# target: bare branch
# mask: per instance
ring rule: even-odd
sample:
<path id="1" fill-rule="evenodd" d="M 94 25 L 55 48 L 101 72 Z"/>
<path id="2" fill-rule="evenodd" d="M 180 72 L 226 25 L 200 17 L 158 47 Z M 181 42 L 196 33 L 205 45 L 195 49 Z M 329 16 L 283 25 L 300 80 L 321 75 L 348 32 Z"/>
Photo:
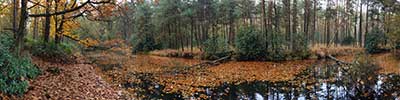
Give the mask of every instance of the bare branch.
<path id="1" fill-rule="evenodd" d="M 40 4 L 40 2 L 36 2 L 29 0 L 27 1 L 30 2 L 34 4 L 34 5 L 28 8 L 29 9 L 31 9 L 37 6 L 46 7 L 46 6 Z"/>
<path id="2" fill-rule="evenodd" d="M 61 15 L 72 12 L 80 10 L 82 8 L 88 4 L 97 4 L 110 3 L 111 1 L 112 0 L 105 1 L 93 2 L 89 0 L 85 2 L 77 7 L 69 9 L 62 11 L 50 13 L 46 14 L 47 13 L 39 14 L 30 14 L 29 17 L 47 17 L 45 16 L 49 17 L 47 16 Z"/>

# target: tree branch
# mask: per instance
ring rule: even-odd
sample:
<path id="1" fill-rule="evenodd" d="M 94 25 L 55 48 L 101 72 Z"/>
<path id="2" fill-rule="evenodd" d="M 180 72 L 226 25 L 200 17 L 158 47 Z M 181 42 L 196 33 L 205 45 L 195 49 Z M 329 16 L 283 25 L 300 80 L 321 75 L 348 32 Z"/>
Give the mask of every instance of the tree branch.
<path id="1" fill-rule="evenodd" d="M 29 0 L 27 1 L 35 4 L 27 9 L 31 9 L 37 6 L 45 7 L 47 6 L 42 5 L 38 2 L 34 2 L 34 1 Z"/>
<path id="2" fill-rule="evenodd" d="M 85 2 L 77 7 L 62 11 L 50 13 L 46 14 L 47 13 L 39 14 L 30 14 L 29 17 L 47 17 L 57 15 L 61 15 L 72 12 L 79 10 L 85 6 L 90 3 L 94 4 L 98 4 L 109 3 L 111 2 L 111 0 L 105 1 L 93 2 L 89 0 Z"/>

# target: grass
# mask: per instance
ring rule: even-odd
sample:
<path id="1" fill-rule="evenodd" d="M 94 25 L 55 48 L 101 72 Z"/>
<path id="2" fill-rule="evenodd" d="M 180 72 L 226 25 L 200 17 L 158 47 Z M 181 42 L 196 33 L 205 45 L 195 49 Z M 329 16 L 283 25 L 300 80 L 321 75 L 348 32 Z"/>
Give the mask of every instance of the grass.
<path id="1" fill-rule="evenodd" d="M 192 49 L 187 47 L 182 51 L 180 48 L 179 50 L 173 49 L 169 49 L 157 50 L 149 52 L 150 55 L 165 57 L 170 57 L 187 58 L 200 58 L 200 57 L 202 53 L 202 51 L 198 48 L 197 47 L 192 50 L 190 50 Z"/>
<path id="2" fill-rule="evenodd" d="M 320 44 L 318 44 L 312 47 L 311 48 L 311 53 L 313 54 L 324 53 L 326 55 L 339 56 L 343 56 L 352 55 L 362 52 L 364 52 L 364 49 L 359 47 L 347 46 L 333 46 L 327 47 L 326 45 Z"/>

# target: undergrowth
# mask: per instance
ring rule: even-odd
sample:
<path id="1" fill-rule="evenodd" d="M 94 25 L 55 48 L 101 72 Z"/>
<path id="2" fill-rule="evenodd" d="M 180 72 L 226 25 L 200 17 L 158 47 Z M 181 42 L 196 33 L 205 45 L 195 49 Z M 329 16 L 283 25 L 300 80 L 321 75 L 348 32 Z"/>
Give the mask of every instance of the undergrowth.
<path id="1" fill-rule="evenodd" d="M 14 42 L 11 35 L 7 34 L 0 34 L 0 64 L 0 91 L 7 94 L 14 94 L 21 95 L 26 92 L 29 86 L 28 81 L 26 80 L 34 78 L 39 74 L 40 74 L 40 70 L 35 65 L 31 63 L 31 59 L 28 57 L 18 57 L 16 56 L 10 51 L 12 46 Z"/>

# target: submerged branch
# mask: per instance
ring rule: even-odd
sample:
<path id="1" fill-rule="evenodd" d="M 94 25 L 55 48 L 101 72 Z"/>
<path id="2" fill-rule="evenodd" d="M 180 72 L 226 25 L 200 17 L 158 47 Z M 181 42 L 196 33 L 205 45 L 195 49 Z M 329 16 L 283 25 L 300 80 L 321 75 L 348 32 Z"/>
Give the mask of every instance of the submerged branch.
<path id="1" fill-rule="evenodd" d="M 207 61 L 197 64 L 196 64 L 189 67 L 194 67 L 198 66 L 202 67 L 200 66 L 211 65 L 217 65 L 223 61 L 228 59 L 232 56 L 230 55 L 226 56 L 215 60 L 213 61 Z"/>
<path id="2" fill-rule="evenodd" d="M 348 65 L 352 65 L 352 63 L 347 62 L 340 60 L 336 58 L 331 55 L 328 55 L 327 58 L 328 58 L 335 61 L 340 64 Z"/>

